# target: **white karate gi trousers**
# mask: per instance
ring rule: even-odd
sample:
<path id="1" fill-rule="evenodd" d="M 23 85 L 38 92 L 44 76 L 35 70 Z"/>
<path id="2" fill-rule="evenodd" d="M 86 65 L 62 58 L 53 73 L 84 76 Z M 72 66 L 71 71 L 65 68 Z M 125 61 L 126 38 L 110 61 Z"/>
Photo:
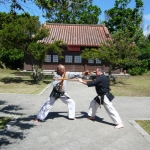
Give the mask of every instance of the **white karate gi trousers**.
<path id="1" fill-rule="evenodd" d="M 117 125 L 122 122 L 118 113 L 115 109 L 112 104 L 112 101 L 111 103 L 105 94 L 104 96 L 104 101 L 103 105 L 108 114 L 115 124 L 116 125 Z M 92 100 L 90 104 L 89 109 L 88 115 L 91 116 L 95 117 L 95 115 L 97 111 L 97 109 L 100 105 L 94 100 Z"/>
<path id="2" fill-rule="evenodd" d="M 44 121 L 44 120 L 47 116 L 50 110 L 56 101 L 62 99 L 60 100 L 63 100 L 61 101 L 68 105 L 68 118 L 73 119 L 75 118 L 75 103 L 71 98 L 63 96 L 62 95 L 59 99 L 55 100 L 55 98 L 53 97 L 49 97 L 48 99 L 42 107 L 37 115 L 37 118 L 42 121 Z"/>

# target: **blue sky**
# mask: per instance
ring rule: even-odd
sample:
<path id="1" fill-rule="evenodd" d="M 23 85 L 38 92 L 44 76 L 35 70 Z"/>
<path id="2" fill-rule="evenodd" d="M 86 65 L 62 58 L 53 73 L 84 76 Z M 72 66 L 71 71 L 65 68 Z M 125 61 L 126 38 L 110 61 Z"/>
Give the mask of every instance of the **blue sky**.
<path id="1" fill-rule="evenodd" d="M 143 0 L 144 5 L 143 16 L 143 23 L 142 25 L 144 34 L 148 33 L 147 32 L 147 26 L 150 25 L 150 0 Z M 96 5 L 101 8 L 102 12 L 100 16 L 101 21 L 102 20 L 105 20 L 104 13 L 104 11 L 112 8 L 113 7 L 114 7 L 115 0 L 93 0 L 93 4 Z M 131 0 L 131 3 L 129 5 L 130 8 L 135 8 L 135 0 Z"/>
<path id="2" fill-rule="evenodd" d="M 109 9 L 113 7 L 114 7 L 115 0 L 93 0 L 93 5 L 96 5 L 101 8 L 102 12 L 99 18 L 101 19 L 99 20 L 105 20 L 104 15 L 104 11 Z M 39 16 L 41 23 L 45 22 L 46 20 L 46 19 L 42 17 L 43 12 L 36 6 L 35 5 L 33 2 L 30 1 L 26 4 L 21 4 L 23 5 L 25 10 L 27 11 L 32 15 L 34 15 Z M 143 0 L 144 4 L 144 9 L 143 13 L 144 11 L 143 20 L 144 20 L 142 25 L 144 34 L 148 33 L 147 32 L 147 26 L 150 25 L 150 0 Z M 7 3 L 5 4 L 0 4 L 0 11 L 3 12 L 9 12 L 9 4 Z M 129 6 L 129 7 L 134 8 L 135 8 L 135 0 L 131 0 L 131 2 Z M 17 1 L 22 1 L 20 0 L 19 0 Z"/>

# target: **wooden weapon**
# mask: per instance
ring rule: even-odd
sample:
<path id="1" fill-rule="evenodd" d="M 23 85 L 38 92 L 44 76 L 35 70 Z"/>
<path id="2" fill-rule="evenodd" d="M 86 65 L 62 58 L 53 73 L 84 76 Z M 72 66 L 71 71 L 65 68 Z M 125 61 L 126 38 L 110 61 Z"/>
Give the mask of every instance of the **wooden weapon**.
<path id="1" fill-rule="evenodd" d="M 74 79 L 66 78 L 53 78 L 53 80 L 65 80 L 76 81 L 80 81 L 78 79 Z M 93 81 L 91 80 L 84 80 L 82 81 L 88 82 L 89 81 Z"/>
<path id="2" fill-rule="evenodd" d="M 95 75 L 96 71 L 91 71 L 93 72 L 89 72 L 89 74 L 93 74 L 94 73 Z"/>
<path id="3" fill-rule="evenodd" d="M 80 81 L 78 79 L 74 79 L 68 78 L 65 77 L 66 72 L 65 72 L 62 78 L 53 78 L 53 80 L 61 80 L 60 84 L 61 82 L 60 87 L 61 90 L 60 91 L 62 90 L 63 82 L 65 80 L 76 81 Z M 89 72 L 88 74 L 92 74 L 96 72 L 97 71 L 91 71 L 93 72 Z M 89 82 L 94 80 L 84 80 L 82 81 Z"/>
<path id="4" fill-rule="evenodd" d="M 63 77 L 59 80 L 61 80 L 60 83 L 59 91 L 62 92 L 63 81 L 64 81 L 66 74 L 66 72 L 64 72 Z"/>

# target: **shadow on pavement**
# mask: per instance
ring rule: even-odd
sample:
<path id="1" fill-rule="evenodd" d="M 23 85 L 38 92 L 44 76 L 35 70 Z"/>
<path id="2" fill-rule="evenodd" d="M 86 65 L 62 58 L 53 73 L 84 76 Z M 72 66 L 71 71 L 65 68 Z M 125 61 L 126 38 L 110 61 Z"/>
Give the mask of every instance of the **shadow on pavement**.
<path id="1" fill-rule="evenodd" d="M 49 112 L 49 113 L 46 118 L 45 121 L 49 119 L 59 118 L 62 117 L 68 119 L 67 114 L 67 112 Z M 65 115 L 62 115 L 63 114 Z"/>
<path id="2" fill-rule="evenodd" d="M 59 118 L 62 117 L 68 119 L 67 112 L 49 112 L 48 116 L 46 117 L 45 121 L 49 119 Z M 116 124 L 105 121 L 102 120 L 105 118 L 99 118 L 101 117 L 96 116 L 95 120 L 89 120 L 91 121 L 95 121 L 101 123 L 108 124 L 106 125 L 116 126 L 114 125 Z M 88 118 L 89 117 L 87 113 L 85 112 L 76 112 L 76 119 L 81 119 Z"/>
<path id="3" fill-rule="evenodd" d="M 110 123 L 106 121 L 103 121 L 104 118 L 101 118 L 97 116 L 96 115 L 95 120 L 91 120 L 89 121 L 94 121 L 102 123 L 109 125 L 115 126 L 115 124 L 114 123 Z M 89 117 L 87 113 L 85 112 L 81 112 L 79 113 L 84 114 L 80 117 L 76 117 L 77 119 L 88 118 Z"/>
<path id="4" fill-rule="evenodd" d="M 0 130 L 0 146 L 7 146 L 8 144 L 12 144 L 14 142 L 19 139 L 20 140 L 24 140 L 22 139 L 26 138 L 24 131 L 28 130 L 34 127 L 35 126 L 37 126 L 33 124 L 35 123 L 29 123 L 29 121 L 33 121 L 33 117 L 34 118 L 36 117 L 34 116 L 30 115 L 32 116 L 23 117 L 16 119 L 15 118 L 10 121 L 5 127 L 1 132 Z"/>
<path id="5" fill-rule="evenodd" d="M 32 123 L 28 122 L 32 120 L 36 117 L 32 115 L 28 116 L 23 116 L 24 114 L 16 111 L 23 110 L 23 108 L 17 105 L 6 105 L 6 102 L 2 100 L 0 100 L 1 109 L 0 112 L 4 113 L 3 114 L 4 117 L 6 113 L 7 114 L 6 117 L 8 114 L 11 115 L 13 118 L 15 114 L 18 118 L 14 118 L 3 128 L 5 129 L 0 130 L 0 147 L 3 146 L 5 146 L 4 147 L 8 145 L 16 142 L 17 139 L 22 140 L 26 137 L 24 131 L 25 133 L 27 129 L 28 130 L 34 127 L 35 126 L 37 126 Z M 22 115 L 21 117 L 19 116 Z"/>

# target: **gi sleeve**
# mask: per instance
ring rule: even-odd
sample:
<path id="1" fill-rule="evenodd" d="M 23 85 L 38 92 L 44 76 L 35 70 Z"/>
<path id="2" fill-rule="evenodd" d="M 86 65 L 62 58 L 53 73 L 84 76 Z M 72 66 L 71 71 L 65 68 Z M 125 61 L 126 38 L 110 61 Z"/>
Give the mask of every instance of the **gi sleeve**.
<path id="1" fill-rule="evenodd" d="M 66 77 L 69 78 L 75 78 L 82 77 L 83 76 L 81 72 L 77 72 L 73 73 L 69 72 L 66 72 Z"/>
<path id="2" fill-rule="evenodd" d="M 96 79 L 96 80 L 89 82 L 87 82 L 87 86 L 89 87 L 96 86 L 100 84 L 100 81 Z"/>

